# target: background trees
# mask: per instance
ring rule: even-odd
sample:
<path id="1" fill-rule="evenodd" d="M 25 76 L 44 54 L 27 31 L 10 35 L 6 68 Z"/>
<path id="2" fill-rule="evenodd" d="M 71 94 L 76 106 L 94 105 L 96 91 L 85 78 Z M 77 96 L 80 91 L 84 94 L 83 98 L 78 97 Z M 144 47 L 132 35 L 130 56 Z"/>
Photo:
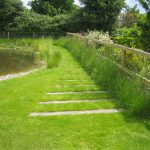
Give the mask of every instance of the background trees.
<path id="1" fill-rule="evenodd" d="M 139 0 L 139 1 L 143 7 L 146 11 L 146 13 L 147 13 L 145 18 L 143 18 L 143 20 L 139 23 L 139 27 L 141 28 L 142 35 L 141 33 L 141 40 L 142 46 L 146 51 L 150 52 L 150 0 Z"/>
<path id="2" fill-rule="evenodd" d="M 129 28 L 133 26 L 134 24 L 138 22 L 138 17 L 140 17 L 140 15 L 139 10 L 138 10 L 136 5 L 132 8 L 128 6 L 127 5 L 124 11 L 125 12 L 122 12 L 119 16 L 119 26 L 121 27 L 125 27 Z"/>
<path id="3" fill-rule="evenodd" d="M 106 31 L 112 31 L 115 23 L 120 12 L 124 5 L 124 0 L 109 0 L 111 1 L 105 0 L 80 0 L 80 1 L 83 6 L 84 7 L 80 9 L 81 24 L 84 30 L 90 29 L 92 30 L 94 29 Z"/>
<path id="4" fill-rule="evenodd" d="M 37 13 L 47 15 L 53 16 L 61 14 L 65 14 L 70 13 L 76 9 L 76 6 L 74 4 L 74 0 L 35 0 L 30 2 L 31 9 Z"/>
<path id="5" fill-rule="evenodd" d="M 7 27 L 8 24 L 12 22 L 13 22 L 13 21 L 15 17 L 20 15 L 20 12 L 24 11 L 23 10 L 23 8 L 21 0 L 0 0 L 0 31 L 5 31 Z"/>
<path id="6" fill-rule="evenodd" d="M 70 20 L 70 15 L 64 15 L 66 14 L 59 15 L 52 17 L 51 17 L 47 15 L 41 15 L 34 12 L 31 12 L 27 10 L 26 10 L 22 12 L 20 16 L 16 17 L 13 22 L 14 23 L 10 23 L 8 27 L 9 31 L 23 33 L 27 33 L 32 34 L 34 32 L 40 34 L 40 33 L 47 34 L 62 34 L 66 31 L 67 33 L 67 30 L 69 27 L 67 22 Z"/>
<path id="7" fill-rule="evenodd" d="M 80 0 L 82 7 L 78 7 L 74 4 L 74 0 L 32 0 L 29 4 L 31 7 L 31 9 L 27 9 L 22 6 L 21 0 L 0 0 L 0 32 L 4 31 L 21 32 L 39 32 L 50 33 L 55 32 L 59 33 L 70 32 L 77 32 L 91 30 L 98 30 L 106 32 L 107 31 L 113 35 L 118 36 L 114 38 L 119 44 L 123 44 L 128 46 L 140 48 L 150 52 L 150 0 L 138 0 L 145 10 L 146 10 L 146 14 L 140 14 L 136 7 L 131 8 L 125 5 L 124 0 Z M 125 6 L 126 8 L 124 12 L 121 11 Z M 118 17 L 119 21 L 117 23 Z"/>

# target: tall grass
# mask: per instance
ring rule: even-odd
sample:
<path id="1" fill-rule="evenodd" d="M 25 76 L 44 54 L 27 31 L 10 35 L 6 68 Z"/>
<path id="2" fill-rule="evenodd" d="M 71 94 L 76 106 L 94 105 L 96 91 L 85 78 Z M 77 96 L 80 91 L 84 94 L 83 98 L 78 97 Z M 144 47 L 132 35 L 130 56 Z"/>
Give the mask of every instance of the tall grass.
<path id="1" fill-rule="evenodd" d="M 150 115 L 150 97 L 149 93 L 146 89 L 146 87 L 144 83 L 138 79 L 137 79 L 130 77 L 126 74 L 120 70 L 113 64 L 104 59 L 99 55 L 100 53 L 100 49 L 98 49 L 94 46 L 83 40 L 75 38 L 62 38 L 55 41 L 55 44 L 64 47 L 68 49 L 72 54 L 80 63 L 93 78 L 97 84 L 102 85 L 107 89 L 110 90 L 112 95 L 118 99 L 117 104 L 122 107 L 127 109 L 131 112 L 143 116 Z"/>
<path id="2" fill-rule="evenodd" d="M 58 66 L 61 59 L 61 55 L 60 51 L 53 47 L 55 46 L 52 46 L 52 39 L 46 38 L 42 38 L 40 39 L 25 39 L 21 40 L 20 44 L 21 43 L 22 45 L 26 44 L 25 45 L 32 47 L 34 51 L 36 51 L 40 53 L 40 57 L 41 59 L 42 60 L 46 62 L 47 68 L 51 68 L 56 67 Z"/>
<path id="3" fill-rule="evenodd" d="M 61 59 L 61 55 L 60 51 L 59 51 L 55 48 L 52 46 L 52 40 L 48 39 L 41 39 L 39 42 L 39 48 L 41 59 L 46 61 L 47 67 L 47 68 L 51 68 L 56 67 L 58 66 Z"/>

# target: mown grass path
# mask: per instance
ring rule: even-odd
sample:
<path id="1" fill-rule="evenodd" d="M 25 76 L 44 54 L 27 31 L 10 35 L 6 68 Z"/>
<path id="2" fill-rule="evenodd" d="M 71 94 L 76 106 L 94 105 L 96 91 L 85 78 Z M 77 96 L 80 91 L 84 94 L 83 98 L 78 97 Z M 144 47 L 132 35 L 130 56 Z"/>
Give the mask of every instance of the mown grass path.
<path id="1" fill-rule="evenodd" d="M 90 114 L 111 113 L 115 113 L 120 111 L 119 109 L 115 109 L 115 105 L 113 103 L 111 99 L 109 101 L 109 91 L 108 91 L 97 85 L 95 83 L 88 75 L 85 71 L 74 59 L 69 53 L 64 53 L 67 55 L 64 55 L 62 62 L 60 66 L 65 71 L 62 71 L 57 79 L 50 85 L 49 92 L 48 92 L 44 94 L 49 95 L 50 100 L 56 105 L 50 105 L 52 104 L 46 102 L 47 106 L 38 106 L 37 112 L 34 112 L 29 115 L 32 116 L 38 116 L 69 115 Z M 59 97 L 62 97 L 61 106 L 59 102 L 56 100 L 60 98 Z M 88 100 L 88 103 L 87 103 L 83 100 Z M 74 103 L 75 101 L 80 103 Z M 68 99 L 65 98 L 67 95 Z M 105 98 L 105 101 L 102 100 Z M 72 102 L 70 102 L 71 98 Z M 63 63 L 66 62 L 65 64 Z"/>
<path id="2" fill-rule="evenodd" d="M 150 144 L 150 124 L 149 120 L 143 120 L 134 118 L 127 112 L 111 114 L 99 114 L 77 115 L 63 116 L 29 117 L 30 112 L 48 112 L 88 110 L 107 109 L 117 109 L 116 100 L 109 96 L 109 93 L 90 93 L 49 95 L 45 93 L 60 92 L 66 92 L 97 91 L 108 91 L 100 86 L 96 85 L 92 79 L 88 76 L 84 70 L 71 55 L 68 51 L 62 48 L 53 46 L 52 47 L 61 50 L 63 58 L 58 68 L 52 69 L 43 69 L 26 76 L 6 81 L 0 82 L 0 150 L 19 150 L 17 149 L 25 150 L 68 150 L 134 150 L 132 149 L 140 150 L 149 150 Z M 39 104 L 39 102 L 58 101 L 69 101 L 86 100 L 91 100 L 91 102 L 81 103 L 67 103 L 47 105 Z M 92 101 L 93 100 L 103 100 L 101 101 Z"/>

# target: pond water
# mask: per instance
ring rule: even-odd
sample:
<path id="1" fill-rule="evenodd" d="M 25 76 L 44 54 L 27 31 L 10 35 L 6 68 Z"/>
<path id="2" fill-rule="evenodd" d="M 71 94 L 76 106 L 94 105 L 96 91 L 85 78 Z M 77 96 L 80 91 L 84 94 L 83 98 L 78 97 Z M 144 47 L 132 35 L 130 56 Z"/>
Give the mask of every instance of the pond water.
<path id="1" fill-rule="evenodd" d="M 1 49 L 0 52 L 0 76 L 3 75 L 4 75 L 12 73 L 16 73 L 28 70 L 34 68 L 38 67 L 40 64 L 40 60 L 38 56 L 35 52 L 31 50 L 29 51 L 17 50 L 5 49 Z"/>

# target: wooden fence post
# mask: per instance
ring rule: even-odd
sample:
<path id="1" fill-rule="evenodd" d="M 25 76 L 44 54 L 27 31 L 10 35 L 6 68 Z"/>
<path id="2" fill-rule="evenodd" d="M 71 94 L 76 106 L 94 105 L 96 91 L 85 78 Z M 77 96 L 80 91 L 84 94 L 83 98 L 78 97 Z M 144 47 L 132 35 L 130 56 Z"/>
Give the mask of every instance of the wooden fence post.
<path id="1" fill-rule="evenodd" d="M 10 34 L 9 31 L 7 35 L 8 39 L 10 38 Z"/>
<path id="2" fill-rule="evenodd" d="M 125 66 L 126 64 L 126 51 L 124 50 L 122 50 L 122 66 Z"/>
<path id="3" fill-rule="evenodd" d="M 34 31 L 32 36 L 34 39 L 35 34 L 34 33 Z"/>
<path id="4" fill-rule="evenodd" d="M 107 59 L 109 56 L 109 47 L 108 46 L 104 46 L 104 55 Z"/>

